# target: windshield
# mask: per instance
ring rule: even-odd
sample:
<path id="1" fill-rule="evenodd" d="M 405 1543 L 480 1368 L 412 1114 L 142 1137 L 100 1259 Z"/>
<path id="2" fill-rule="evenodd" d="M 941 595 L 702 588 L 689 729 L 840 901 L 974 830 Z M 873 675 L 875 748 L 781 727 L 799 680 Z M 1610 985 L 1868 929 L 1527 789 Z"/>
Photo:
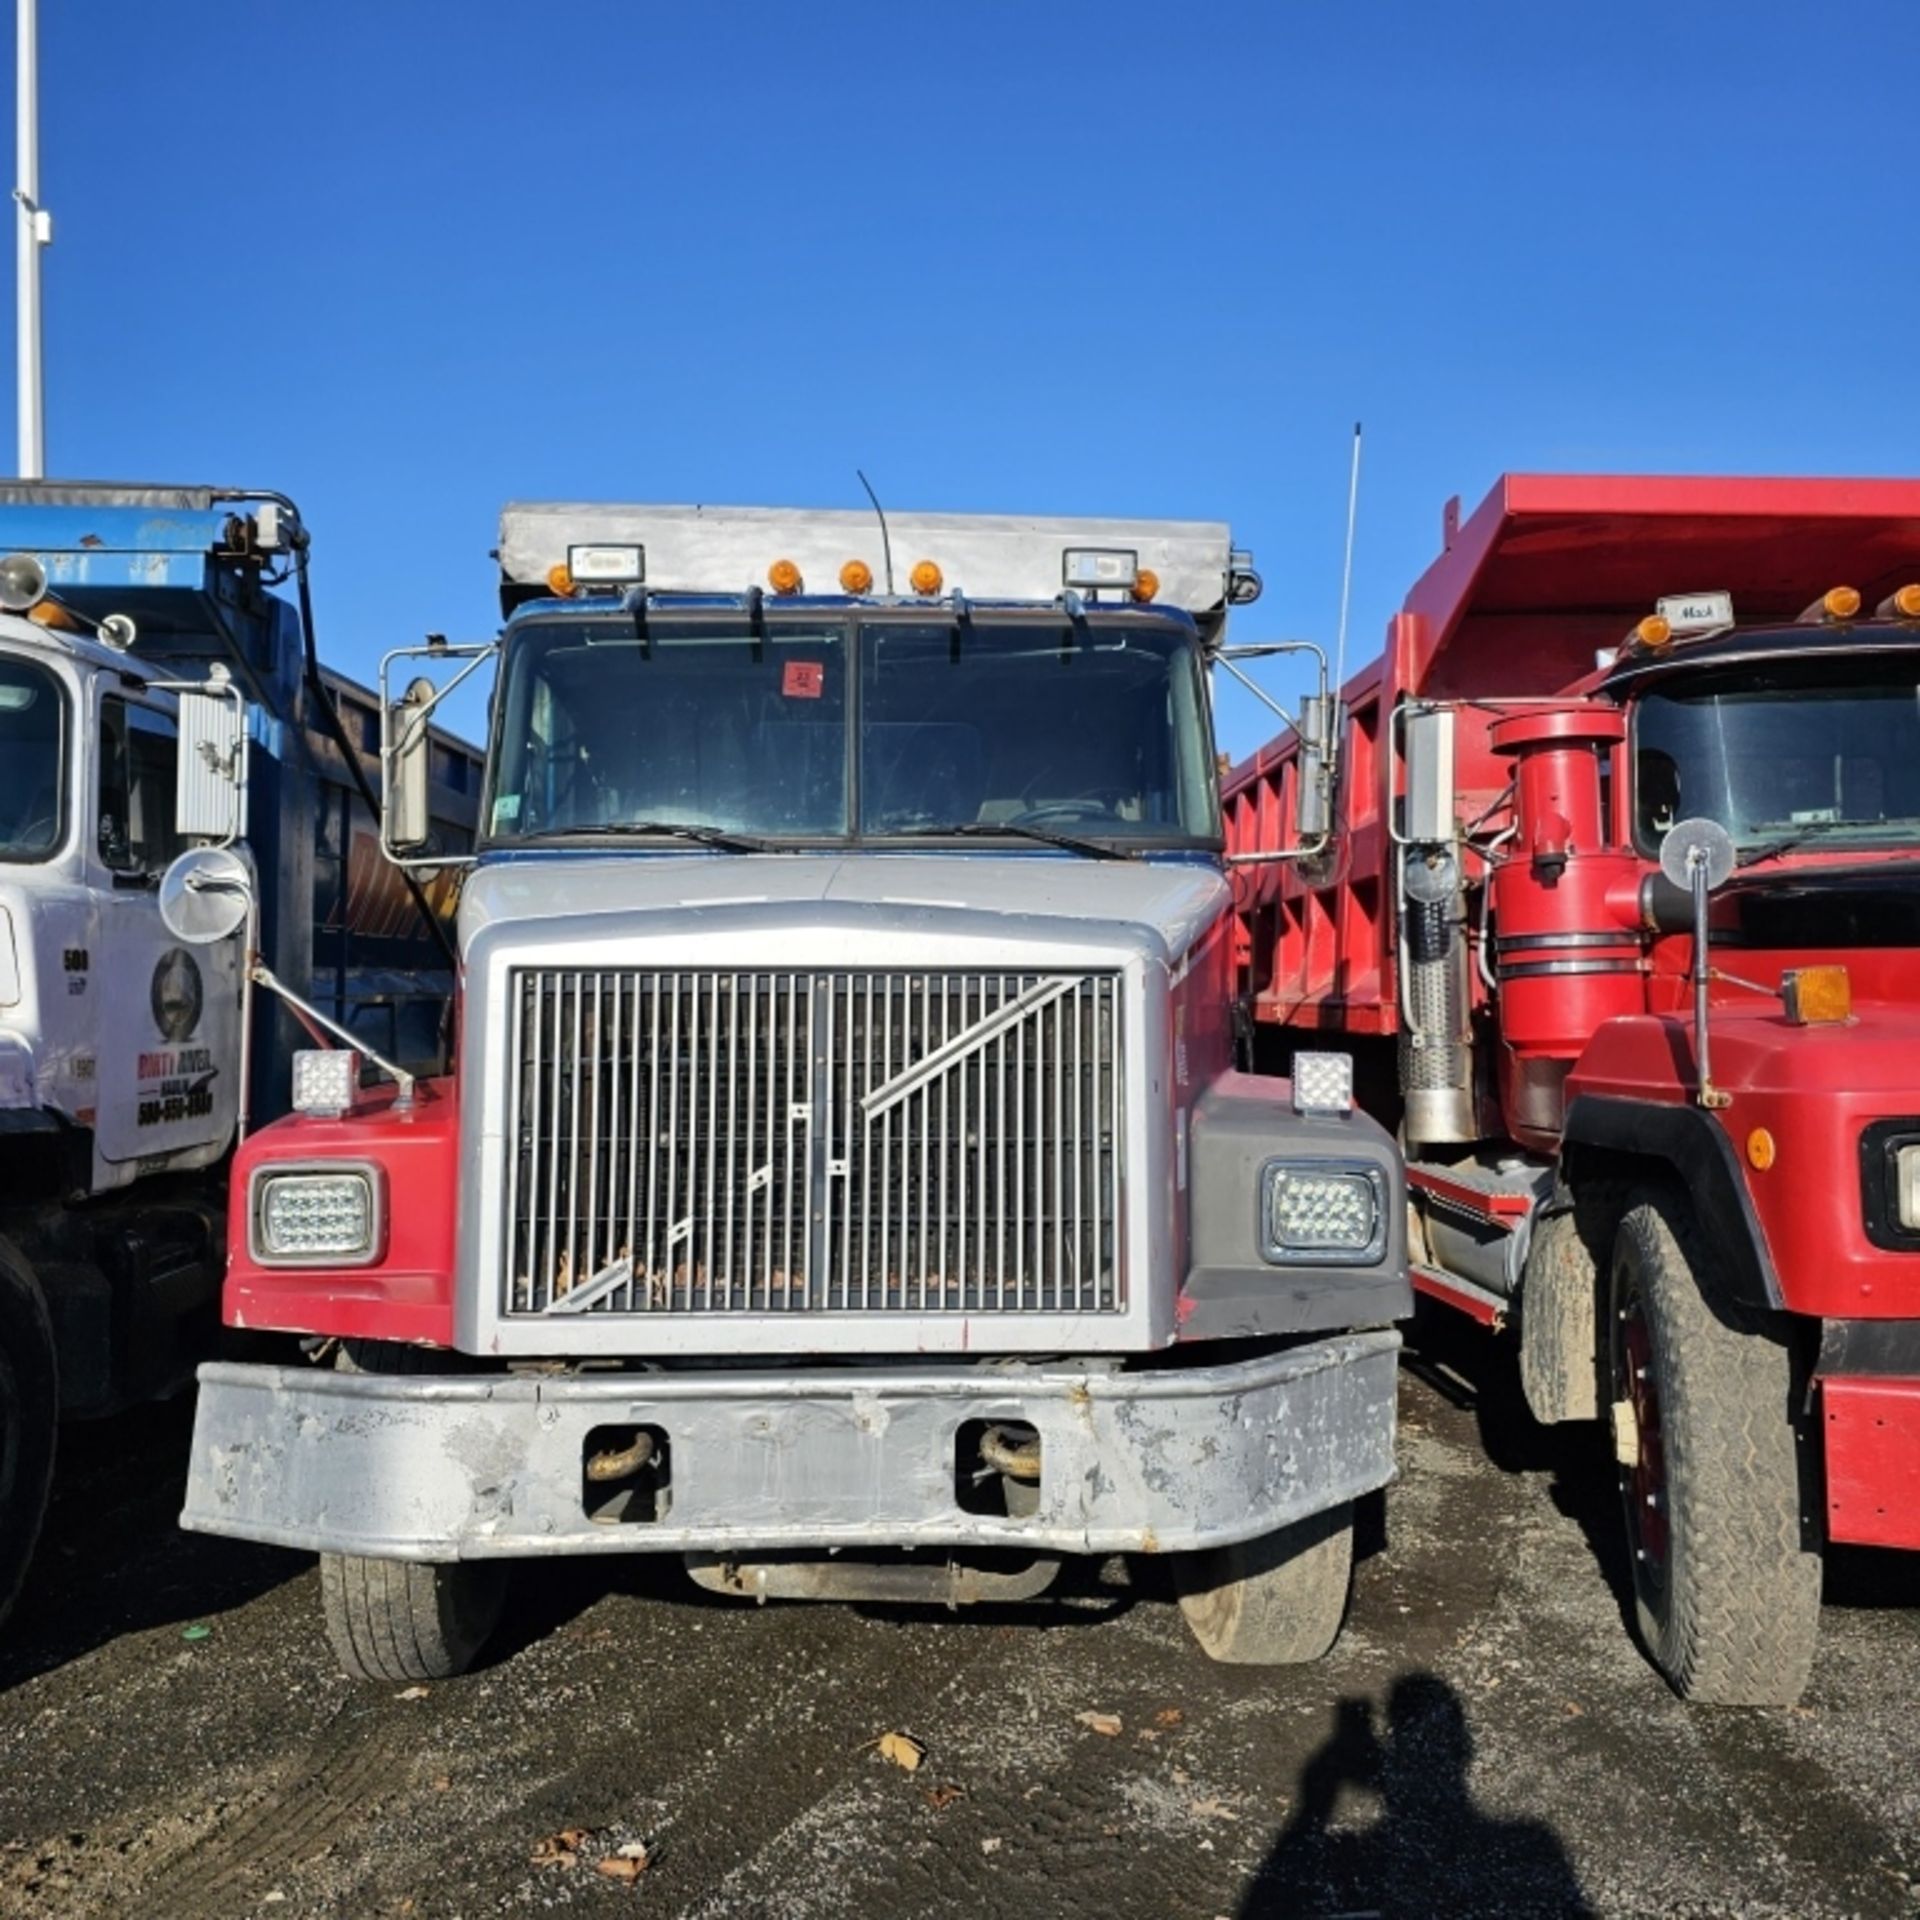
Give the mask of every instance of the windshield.
<path id="1" fill-rule="evenodd" d="M 1049 826 L 1100 838 L 1210 840 L 1219 830 L 1199 671 L 1191 640 L 1175 631 L 1077 632 L 1068 626 L 875 625 L 864 632 L 861 689 L 861 827 L 869 835 L 928 832 L 955 825 Z"/>
<path id="2" fill-rule="evenodd" d="M 64 704 L 57 681 L 45 668 L 26 660 L 0 655 L 0 860 L 19 862 L 44 859 L 56 849 L 61 837 Z"/>
<path id="3" fill-rule="evenodd" d="M 490 831 L 495 841 L 635 829 L 691 828 L 778 839 L 935 836 L 946 830 L 1150 845 L 1216 843 L 1220 832 L 1203 678 L 1192 634 L 1141 621 L 1125 629 L 1028 621 L 769 618 L 758 635 L 728 622 L 650 619 L 643 639 L 625 616 L 586 622 L 530 622 L 511 641 L 504 670 Z"/>
<path id="4" fill-rule="evenodd" d="M 758 635 L 709 623 L 674 627 L 652 622 L 644 641 L 623 618 L 589 623 L 540 623 L 521 630 L 509 647 L 504 673 L 497 767 L 488 824 L 493 838 L 520 838 L 635 825 L 707 826 L 750 834 L 832 837 L 845 834 L 849 815 L 845 759 L 846 639 L 837 626 L 772 627 Z"/>
<path id="5" fill-rule="evenodd" d="M 1653 853 L 1667 830 L 1680 819 L 1705 815 L 1723 824 L 1749 858 L 1785 842 L 1865 846 L 1920 840 L 1920 652 L 1732 665 L 1675 679 L 1640 696 L 1634 732 L 1636 842 Z"/>

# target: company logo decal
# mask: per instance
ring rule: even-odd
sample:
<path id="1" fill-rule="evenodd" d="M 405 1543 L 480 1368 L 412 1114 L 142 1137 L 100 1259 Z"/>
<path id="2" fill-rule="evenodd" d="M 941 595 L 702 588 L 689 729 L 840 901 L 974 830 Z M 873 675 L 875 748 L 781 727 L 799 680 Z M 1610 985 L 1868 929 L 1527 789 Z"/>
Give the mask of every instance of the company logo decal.
<path id="1" fill-rule="evenodd" d="M 156 1028 L 166 1041 L 177 1043 L 190 1038 L 199 1024 L 204 1002 L 204 986 L 199 966 L 190 951 L 183 947 L 173 947 L 161 955 L 151 981 L 151 1005 Z"/>

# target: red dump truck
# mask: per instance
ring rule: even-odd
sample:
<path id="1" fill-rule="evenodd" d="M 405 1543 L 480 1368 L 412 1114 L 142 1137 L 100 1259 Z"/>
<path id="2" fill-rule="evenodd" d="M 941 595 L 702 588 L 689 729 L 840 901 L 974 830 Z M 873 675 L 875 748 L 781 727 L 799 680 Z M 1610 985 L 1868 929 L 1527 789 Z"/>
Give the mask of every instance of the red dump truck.
<path id="1" fill-rule="evenodd" d="M 1792 1702 L 1813 1658 L 1828 1542 L 1920 1550 L 1920 481 L 1506 476 L 1468 519 L 1448 505 L 1443 549 L 1391 620 L 1380 659 L 1225 778 L 1229 853 L 1276 851 L 1302 782 L 1334 773 L 1332 814 L 1304 857 L 1236 865 L 1239 983 L 1256 1063 L 1282 1070 L 1296 1047 L 1351 1049 L 1363 1102 L 1406 1148 L 1415 1287 L 1518 1343 L 1525 1394 L 1539 1420 L 1600 1422 L 1617 1466 L 1641 1630 L 1648 1652 L 1682 1696 L 1721 1704 Z"/>

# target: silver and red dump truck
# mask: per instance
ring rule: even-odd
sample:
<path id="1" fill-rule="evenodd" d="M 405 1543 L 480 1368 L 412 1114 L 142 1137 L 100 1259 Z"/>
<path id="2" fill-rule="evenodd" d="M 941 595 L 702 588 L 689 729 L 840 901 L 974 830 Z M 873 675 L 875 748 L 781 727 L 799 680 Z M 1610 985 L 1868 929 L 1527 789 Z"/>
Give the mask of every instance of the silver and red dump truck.
<path id="1" fill-rule="evenodd" d="M 1525 1393 L 1541 1421 L 1603 1420 L 1617 1467 L 1640 1626 L 1649 1652 L 1682 1695 L 1726 1703 L 1792 1702 L 1810 1672 L 1828 1542 L 1920 1550 L 1920 481 L 1509 476 L 1465 522 L 1449 507 L 1443 550 L 1390 624 L 1384 655 L 1345 687 L 1335 826 L 1318 861 L 1240 869 L 1237 964 L 1262 1066 L 1282 1072 L 1295 1046 L 1352 1050 L 1364 1106 L 1407 1144 L 1415 1287 L 1490 1328 L 1516 1328 Z M 1274 847 L 1297 786 L 1324 782 L 1322 741 L 1285 733 L 1231 774 L 1225 787 L 1229 849 L 1243 855 Z"/>
<path id="2" fill-rule="evenodd" d="M 1200 1643 L 1229 1661 L 1308 1659 L 1332 1643 L 1346 1602 L 1354 1502 L 1391 1478 L 1397 1332 L 1408 1309 L 1403 1174 L 1389 1134 L 1355 1108 L 1344 1057 L 1300 1054 L 1289 1081 L 1235 1071 L 1233 920 L 1207 691 L 1230 609 L 1260 585 L 1223 525 L 663 508 L 523 507 L 502 519 L 503 633 L 486 648 L 417 650 L 443 685 L 497 662 L 480 842 L 468 861 L 425 845 L 427 677 L 387 702 L 388 842 L 396 860 L 460 873 L 456 1066 L 446 1078 L 368 1077 L 360 1052 L 313 1049 L 295 1061 L 294 1115 L 253 1135 L 236 1164 L 226 1320 L 306 1335 L 316 1366 L 203 1368 L 186 1526 L 319 1551 L 328 1633 L 348 1672 L 381 1679 L 444 1676 L 472 1660 L 497 1614 L 506 1562 L 577 1553 L 670 1552 L 723 1594 L 961 1601 L 1039 1594 L 1067 1555 L 1165 1555 Z"/>

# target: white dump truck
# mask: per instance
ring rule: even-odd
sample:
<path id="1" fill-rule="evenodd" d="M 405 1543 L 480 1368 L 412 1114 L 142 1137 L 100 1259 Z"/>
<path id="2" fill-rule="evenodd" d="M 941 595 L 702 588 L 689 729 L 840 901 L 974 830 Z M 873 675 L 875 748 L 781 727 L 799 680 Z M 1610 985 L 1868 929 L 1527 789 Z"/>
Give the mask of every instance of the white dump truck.
<path id="1" fill-rule="evenodd" d="M 255 1082 L 257 1119 L 286 1110 L 289 1018 L 276 1011 L 247 1014 L 250 959 L 380 1050 L 431 1062 L 452 973 L 421 902 L 376 850 L 377 699 L 318 667 L 300 606 L 309 539 L 291 502 L 278 494 L 216 489 L 37 482 L 0 484 L 0 1615 L 25 1574 L 49 1492 L 58 1423 L 103 1415 L 183 1384 L 215 1342 L 225 1250 L 226 1172 Z M 478 757 L 437 733 L 433 812 L 445 845 L 469 846 L 477 811 Z M 176 885 L 175 857 L 190 850 L 202 865 L 244 877 L 252 908 Z"/>

